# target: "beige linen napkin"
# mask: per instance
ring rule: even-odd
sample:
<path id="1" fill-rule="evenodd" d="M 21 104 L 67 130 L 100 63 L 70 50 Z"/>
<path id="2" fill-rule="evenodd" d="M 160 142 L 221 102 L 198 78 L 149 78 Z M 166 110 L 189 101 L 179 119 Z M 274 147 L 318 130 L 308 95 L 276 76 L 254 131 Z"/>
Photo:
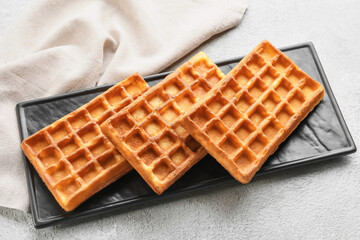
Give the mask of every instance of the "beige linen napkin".
<path id="1" fill-rule="evenodd" d="M 18 102 L 52 95 L 103 84 L 115 83 L 136 72 L 146 75 L 158 72 L 180 58 L 213 35 L 235 26 L 239 23 L 247 6 L 246 0 L 181 0 L 116 0 L 41 0 L 34 3 L 25 13 L 22 18 L 5 33 L 0 41 L 0 199 L 0 206 L 28 211 L 29 202 L 21 153 L 15 107 Z"/>

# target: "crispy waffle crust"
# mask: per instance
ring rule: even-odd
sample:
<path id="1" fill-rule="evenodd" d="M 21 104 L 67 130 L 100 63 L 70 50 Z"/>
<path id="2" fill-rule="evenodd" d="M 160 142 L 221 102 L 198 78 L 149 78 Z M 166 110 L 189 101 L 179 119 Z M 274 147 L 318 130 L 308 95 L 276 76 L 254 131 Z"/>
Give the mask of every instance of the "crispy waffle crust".
<path id="1" fill-rule="evenodd" d="M 206 95 L 184 114 L 181 122 L 183 126 L 234 178 L 243 183 L 248 183 L 268 158 L 308 114 L 320 102 L 324 95 L 324 90 L 323 86 L 299 69 L 292 60 L 265 40 L 256 47 L 210 91 Z"/>
<path id="2" fill-rule="evenodd" d="M 102 133 L 99 125 L 108 118 L 132 102 L 140 95 L 148 89 L 149 87 L 139 74 L 135 74 L 112 87 L 89 102 L 76 110 L 37 132 L 23 141 L 21 147 L 27 157 L 35 168 L 46 185 L 62 208 L 67 211 L 71 211 L 84 201 L 94 194 L 133 169 Z"/>
<path id="3" fill-rule="evenodd" d="M 204 53 L 200 52 L 168 76 L 161 82 L 142 95 L 134 102 L 106 121 L 101 126 L 102 131 L 157 194 L 161 194 L 197 162 L 206 155 L 206 152 L 179 123 L 179 121 L 183 113 L 197 102 L 200 97 L 206 93 L 225 76 L 221 71 Z"/>

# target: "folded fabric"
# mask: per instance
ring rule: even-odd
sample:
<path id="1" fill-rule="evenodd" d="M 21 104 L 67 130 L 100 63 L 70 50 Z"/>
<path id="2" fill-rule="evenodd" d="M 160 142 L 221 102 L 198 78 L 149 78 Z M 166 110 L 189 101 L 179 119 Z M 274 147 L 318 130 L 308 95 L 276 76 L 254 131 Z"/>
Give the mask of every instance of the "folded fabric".
<path id="1" fill-rule="evenodd" d="M 242 18 L 247 6 L 247 0 L 228 0 L 224 1 L 208 0 L 167 0 L 135 0 L 131 1 L 119 0 L 42 0 L 34 3 L 14 25 L 5 33 L 0 41 L 0 152 L 0 206 L 27 211 L 29 204 L 15 110 L 15 106 L 19 102 L 103 84 L 115 83 L 135 72 L 146 75 L 158 72 L 171 64 L 214 35 L 237 25 Z"/>

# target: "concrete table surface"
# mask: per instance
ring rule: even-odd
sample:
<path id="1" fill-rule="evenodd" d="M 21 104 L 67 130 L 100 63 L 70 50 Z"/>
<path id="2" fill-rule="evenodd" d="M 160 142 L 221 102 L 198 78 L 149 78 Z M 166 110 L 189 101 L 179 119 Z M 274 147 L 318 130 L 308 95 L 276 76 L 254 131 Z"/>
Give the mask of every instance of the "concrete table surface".
<path id="1" fill-rule="evenodd" d="M 34 228 L 30 214 L 12 210 L 0 208 L 0 239 L 20 238 L 51 239 L 65 238 L 86 239 L 104 238 L 113 239 L 160 239 L 164 238 L 179 239 L 218 239 L 222 238 L 251 239 L 360 239 L 360 233 L 360 165 L 359 152 L 347 157 L 288 170 L 257 178 L 248 185 L 240 185 L 219 189 L 166 203 L 105 217 L 69 226 L 57 226 L 39 230 Z M 341 110 L 356 143 L 360 143 L 360 66 L 359 61 L 360 43 L 360 1 L 354 0 L 341 1 L 283 0 L 268 1 L 264 0 L 252 0 L 240 26 L 212 38 L 169 69 L 172 69 L 197 51 L 203 50 L 215 61 L 244 55 L 263 39 L 268 39 L 279 47 L 310 41 L 314 43 L 319 56 Z M 22 10 L 32 1 L 28 0 L 9 1 L 1 0 L 0 17 L 0 35 L 20 15 Z"/>

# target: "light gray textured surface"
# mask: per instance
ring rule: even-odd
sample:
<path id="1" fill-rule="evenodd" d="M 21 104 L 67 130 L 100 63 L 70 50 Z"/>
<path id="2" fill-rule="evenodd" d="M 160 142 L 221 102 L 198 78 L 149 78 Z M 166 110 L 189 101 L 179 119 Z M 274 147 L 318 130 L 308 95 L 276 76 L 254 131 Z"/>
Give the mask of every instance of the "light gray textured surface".
<path id="1" fill-rule="evenodd" d="M 263 239 L 293 238 L 322 239 L 360 239 L 360 176 L 359 152 L 348 157 L 277 173 L 257 178 L 245 187 L 240 185 L 158 205 L 70 226 L 57 226 L 37 231 L 33 226 L 30 214 L 0 208 L 0 238 L 9 239 L 9 237 L 42 239 L 63 238 L 90 239 L 98 238 L 151 239 L 159 239 L 167 237 L 178 239 L 242 238 Z M 268 39 L 279 47 L 310 41 L 314 43 L 336 98 L 356 143 L 360 143 L 360 94 L 360 69 L 359 64 L 360 40 L 360 2 L 356 0 L 340 1 L 307 1 L 285 0 L 267 1 L 253 0 L 250 4 L 243 20 L 239 26 L 208 41 L 183 59 L 202 49 L 215 61 L 244 55 L 263 39 Z M 12 1 L 1 0 L 0 17 L 0 35 L 5 28 L 18 17 L 30 0 Z"/>

